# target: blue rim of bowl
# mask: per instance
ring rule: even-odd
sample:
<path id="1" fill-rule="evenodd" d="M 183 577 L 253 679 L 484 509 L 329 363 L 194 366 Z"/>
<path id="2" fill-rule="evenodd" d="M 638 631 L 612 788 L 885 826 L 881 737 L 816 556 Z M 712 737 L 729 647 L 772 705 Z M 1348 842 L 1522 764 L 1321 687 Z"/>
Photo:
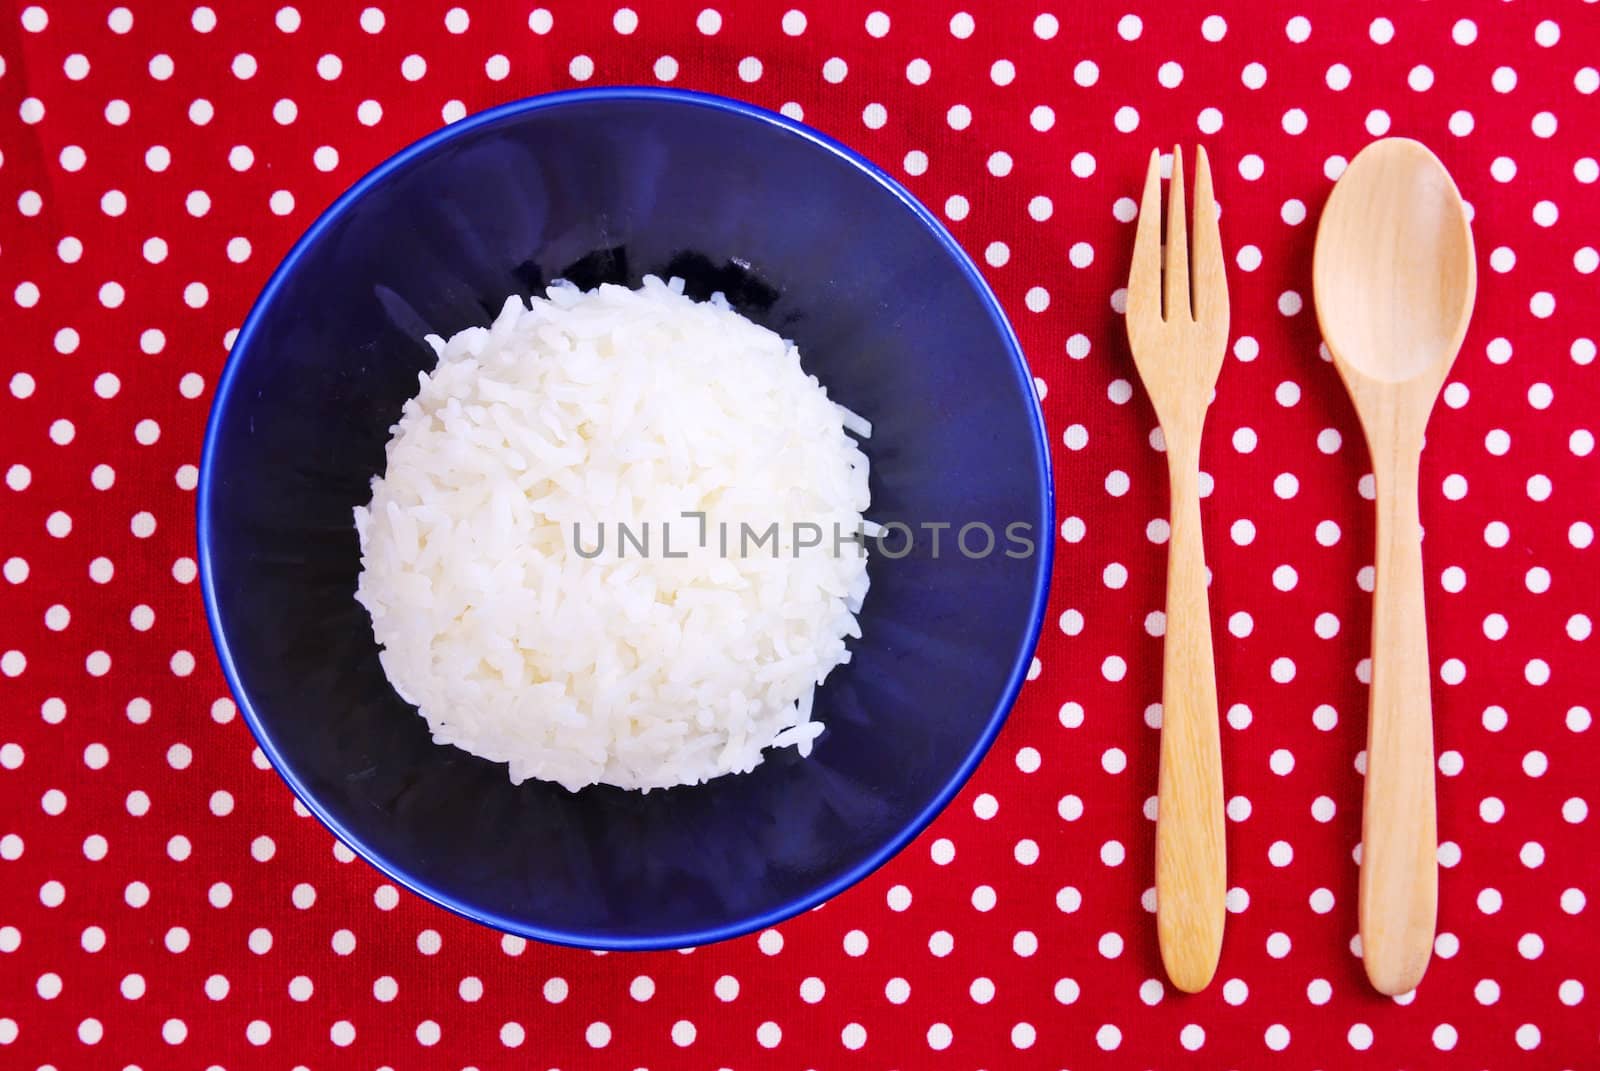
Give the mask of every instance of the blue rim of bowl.
<path id="1" fill-rule="evenodd" d="M 292 247 L 264 286 L 239 332 L 218 381 L 203 441 L 197 504 L 199 572 L 207 620 L 226 681 L 249 728 L 273 768 L 322 825 L 369 864 L 400 885 L 459 916 L 503 932 L 564 946 L 615 951 L 649 951 L 699 946 L 737 937 L 784 922 L 834 897 L 869 876 L 918 836 L 962 789 L 998 735 L 1026 679 L 1043 623 L 1054 557 L 1054 477 L 1037 390 L 1015 332 L 993 292 L 970 257 L 938 219 L 895 179 L 857 152 L 821 132 L 758 106 L 712 94 L 648 87 L 615 86 L 562 91 L 518 100 L 471 115 L 415 141 L 368 172 L 324 210 Z M 841 875 L 773 910 L 698 931 L 616 937 L 546 927 L 481 909 L 424 882 L 372 848 L 324 808 L 282 756 L 241 683 L 219 616 L 211 558 L 210 498 L 221 415 L 226 410 L 235 375 L 269 306 L 302 257 L 357 201 L 396 172 L 465 133 L 510 117 L 573 104 L 607 101 L 652 102 L 707 108 L 777 127 L 845 161 L 889 192 L 934 235 L 984 302 L 992 322 L 1007 348 L 1018 386 L 1031 401 L 1036 466 L 1041 477 L 1039 505 L 1047 523 L 1042 531 L 1025 644 L 1020 647 L 1000 698 L 965 759 L 933 799 L 882 846 Z"/>

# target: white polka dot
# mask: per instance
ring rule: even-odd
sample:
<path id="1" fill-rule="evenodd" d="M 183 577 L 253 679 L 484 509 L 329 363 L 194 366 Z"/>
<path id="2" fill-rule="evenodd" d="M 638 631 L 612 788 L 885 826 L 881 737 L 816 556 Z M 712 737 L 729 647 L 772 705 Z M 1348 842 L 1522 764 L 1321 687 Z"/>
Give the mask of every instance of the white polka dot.
<path id="1" fill-rule="evenodd" d="M 175 926 L 168 929 L 164 938 L 164 943 L 169 952 L 176 954 L 183 954 L 191 945 L 191 934 L 185 927 Z M 148 890 L 143 889 L 143 883 L 132 883 L 140 887 L 142 901 L 148 901 L 149 895 Z M 130 899 L 130 904 L 137 907 L 144 904 L 136 904 Z"/>
<path id="2" fill-rule="evenodd" d="M 965 39 L 970 37 L 975 29 L 975 20 L 971 14 L 964 12 L 959 12 L 950 19 L 949 28 L 951 34 L 958 39 Z"/>
<path id="3" fill-rule="evenodd" d="M 1327 547 L 1337 544 L 1341 535 L 1341 531 L 1337 523 L 1331 520 L 1323 520 L 1318 523 L 1315 530 L 1315 538 L 1320 545 Z M 1324 452 L 1334 452 L 1330 449 Z"/>
<path id="4" fill-rule="evenodd" d="M 309 977 L 297 975 L 288 982 L 288 994 L 294 1001 L 303 1002 L 309 1000 L 314 990 L 314 985 Z M 346 930 L 340 930 L 334 936 L 334 950 L 342 955 L 346 955 L 354 946 L 354 937 Z M 341 934 L 349 937 L 348 946 L 344 951 L 340 951 L 342 946 L 340 940 Z M 222 980 L 222 993 L 226 996 L 227 982 Z M 213 997 L 214 1000 L 222 997 Z"/>
<path id="5" fill-rule="evenodd" d="M 271 837 L 263 834 L 253 840 L 250 847 L 252 857 L 261 862 L 267 862 L 275 856 L 276 846 Z M 186 757 L 183 765 L 187 765 Z M 175 745 L 175 747 L 182 747 L 182 745 Z"/>
<path id="6" fill-rule="evenodd" d="M 72 518 L 63 511 L 53 511 L 47 518 L 45 527 L 49 535 L 58 539 L 65 538 L 71 533 L 73 525 Z M 25 466 L 15 465 L 8 469 L 7 483 L 15 490 L 24 490 L 32 478 Z"/>
<path id="7" fill-rule="evenodd" d="M 1117 109 L 1113 117 L 1113 124 L 1118 131 L 1124 133 L 1130 133 L 1139 126 L 1139 113 L 1132 105 L 1123 105 Z"/>
<path id="8" fill-rule="evenodd" d="M 1535 594 L 1541 594 L 1549 590 L 1551 583 L 1551 577 L 1548 570 L 1539 566 L 1535 566 L 1526 571 L 1524 579 L 1525 585 L 1529 591 Z"/>
<path id="9" fill-rule="evenodd" d="M 1285 132 L 1294 137 L 1304 133 L 1308 126 L 1308 117 L 1302 109 L 1292 108 L 1284 113 L 1281 124 Z M 1285 222 L 1295 224 L 1304 219 L 1304 206 L 1300 202 L 1293 200 L 1285 203 L 1284 214 Z M 1288 207 L 1292 204 L 1301 206 L 1296 210 Z M 1290 215 L 1298 215 L 1299 219 L 1291 219 Z"/>
<path id="10" fill-rule="evenodd" d="M 639 16 L 630 8 L 624 7 L 618 9 L 613 16 L 612 25 L 616 32 L 623 35 L 630 35 L 636 31 L 639 25 Z"/>
<path id="11" fill-rule="evenodd" d="M 205 126 L 212 120 L 215 114 L 214 106 L 207 100 L 202 97 L 191 102 L 188 112 L 188 116 L 191 122 L 199 126 Z"/>
<path id="12" fill-rule="evenodd" d="M 258 64 L 254 57 L 246 52 L 235 55 L 231 65 L 231 70 L 234 76 L 241 80 L 248 80 L 254 77 L 258 69 Z"/>
<path id="13" fill-rule="evenodd" d="M 338 166 L 339 155 L 336 149 L 331 146 L 324 145 L 316 149 L 313 154 L 313 164 L 321 171 L 327 172 L 332 170 Z"/>
<path id="14" fill-rule="evenodd" d="M 1252 272 L 1261 267 L 1261 250 L 1253 245 L 1243 245 L 1238 248 L 1238 254 L 1234 259 L 1241 271 Z M 1238 346 L 1235 346 L 1234 353 L 1238 353 Z M 1240 339 L 1241 344 L 1246 339 Z"/>
<path id="15" fill-rule="evenodd" d="M 768 929 L 762 932 L 758 939 L 758 945 L 763 953 L 770 956 L 778 954 L 784 946 L 784 938 L 778 930 Z"/>
<path id="16" fill-rule="evenodd" d="M 1267 69 L 1258 62 L 1251 62 L 1244 67 L 1241 72 L 1241 81 L 1248 89 L 1256 90 L 1265 85 L 1267 78 Z"/>
<path id="17" fill-rule="evenodd" d="M 1073 174 L 1080 178 L 1086 178 L 1092 175 L 1096 168 L 1096 159 L 1090 152 L 1080 151 L 1071 158 L 1070 167 Z"/>
<path id="18" fill-rule="evenodd" d="M 798 36 L 804 33 L 807 26 L 807 19 L 803 12 L 796 10 L 787 11 L 780 22 L 784 33 L 790 36 Z"/>
<path id="19" fill-rule="evenodd" d="M 1458 110 L 1452 114 L 1448 122 L 1448 127 L 1451 133 L 1459 137 L 1464 137 L 1472 133 L 1475 125 L 1474 119 L 1471 113 L 1463 110 Z"/>

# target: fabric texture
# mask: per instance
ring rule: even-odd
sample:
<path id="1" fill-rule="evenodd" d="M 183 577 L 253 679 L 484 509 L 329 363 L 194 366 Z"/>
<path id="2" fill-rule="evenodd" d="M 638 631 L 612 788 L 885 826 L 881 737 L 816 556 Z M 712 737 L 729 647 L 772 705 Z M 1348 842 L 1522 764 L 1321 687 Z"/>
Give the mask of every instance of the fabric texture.
<path id="1" fill-rule="evenodd" d="M 1595 763 L 1596 464 L 1597 9 L 1591 4 L 996 3 L 493 0 L 268 3 L 44 2 L 11 6 L 0 22 L 0 303 L 6 328 L 0 394 L 0 1064 L 7 1068 L 191 1068 L 926 1069 L 1595 1067 L 1600 1059 Z M 1037 377 L 1056 468 L 1060 528 L 1052 600 L 1034 672 L 995 748 L 945 815 L 881 871 L 820 909 L 759 935 L 681 953 L 596 955 L 500 937 L 397 890 L 309 819 L 254 747 L 213 658 L 196 581 L 193 490 L 207 405 L 234 331 L 278 259 L 324 206 L 368 168 L 443 122 L 527 94 L 609 82 L 715 90 L 798 116 L 876 160 L 940 215 L 980 264 L 1014 321 Z M 1355 940 L 1373 531 L 1369 462 L 1349 402 L 1320 348 L 1309 284 L 1316 219 L 1334 178 L 1367 140 L 1385 134 L 1419 137 L 1441 156 L 1472 206 L 1481 278 L 1474 322 L 1430 426 L 1421 491 L 1438 758 L 1440 913 L 1434 959 L 1418 992 L 1392 1001 L 1367 987 Z M 1151 912 L 1166 512 L 1165 462 L 1119 315 L 1147 153 L 1205 143 L 1217 174 L 1234 334 L 1201 453 L 1228 809 L 1229 924 L 1216 982 L 1193 998 L 1163 985 Z"/>

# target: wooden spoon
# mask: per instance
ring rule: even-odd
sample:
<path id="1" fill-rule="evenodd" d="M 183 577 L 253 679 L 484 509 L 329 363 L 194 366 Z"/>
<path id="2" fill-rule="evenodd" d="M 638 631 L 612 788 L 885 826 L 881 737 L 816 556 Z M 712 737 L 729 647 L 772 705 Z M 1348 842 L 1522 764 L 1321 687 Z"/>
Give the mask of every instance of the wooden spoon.
<path id="1" fill-rule="evenodd" d="M 1372 143 L 1358 154 L 1338 181 L 1321 215 L 1314 256 L 1314 294 L 1320 329 L 1353 402 L 1369 448 L 1376 484 L 1376 568 L 1359 910 L 1363 958 L 1368 978 L 1380 992 L 1393 995 L 1415 989 L 1426 968 L 1433 944 L 1437 907 L 1437 846 L 1431 706 L 1418 499 L 1419 462 L 1427 419 L 1465 335 L 1476 291 L 1475 253 L 1467 210 L 1448 171 L 1424 145 L 1410 139 L 1390 138 Z"/>

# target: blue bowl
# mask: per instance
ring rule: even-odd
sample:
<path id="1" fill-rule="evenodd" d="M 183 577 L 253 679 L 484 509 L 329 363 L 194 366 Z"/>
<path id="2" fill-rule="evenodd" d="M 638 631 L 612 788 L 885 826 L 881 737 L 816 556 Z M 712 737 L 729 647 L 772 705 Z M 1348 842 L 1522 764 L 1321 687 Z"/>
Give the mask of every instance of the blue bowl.
<path id="1" fill-rule="evenodd" d="M 456 123 L 410 146 L 363 178 L 314 223 L 271 278 L 240 332 L 218 386 L 203 449 L 197 538 L 205 603 L 224 672 L 263 751 L 298 796 L 339 838 L 394 880 L 464 917 L 526 937 L 595 948 L 642 949 L 699 945 L 770 925 L 835 895 L 874 870 L 922 830 L 965 782 L 995 737 L 1025 678 L 1045 607 L 1053 532 L 1052 485 L 1039 405 L 1015 336 L 978 270 L 933 216 L 876 166 L 813 130 L 740 102 L 677 91 L 618 88 L 562 93 L 509 104 Z M 744 314 L 797 341 L 806 365 L 839 401 L 873 421 L 870 516 L 881 521 L 987 523 L 1001 538 L 994 554 L 968 559 L 946 531 L 935 555 L 927 528 L 904 557 L 876 556 L 852 664 L 836 669 L 818 694 L 817 714 L 829 726 L 808 760 L 785 748 L 751 773 L 645 795 L 596 786 L 574 794 L 545 782 L 508 783 L 505 767 L 432 742 L 423 719 L 386 683 L 367 616 L 353 597 L 360 560 L 351 514 L 383 467 L 388 430 L 434 357 L 422 337 L 488 322 L 509 294 L 539 290 L 551 280 L 638 282 L 645 273 L 683 276 L 693 297 L 721 289 Z M 1004 529 L 1025 523 L 1034 553 L 1009 558 Z"/>

